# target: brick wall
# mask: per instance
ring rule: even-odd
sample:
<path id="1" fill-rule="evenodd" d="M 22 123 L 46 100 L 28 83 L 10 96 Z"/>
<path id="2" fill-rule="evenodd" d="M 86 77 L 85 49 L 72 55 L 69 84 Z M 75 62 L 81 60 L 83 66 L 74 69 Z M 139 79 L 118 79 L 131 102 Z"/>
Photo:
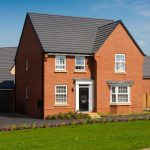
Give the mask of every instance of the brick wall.
<path id="1" fill-rule="evenodd" d="M 62 112 L 75 111 L 75 84 L 73 79 L 76 78 L 88 78 L 88 79 L 92 78 L 92 57 L 88 56 L 87 58 L 86 56 L 86 72 L 82 73 L 76 73 L 74 72 L 75 68 L 75 57 L 73 56 L 66 56 L 66 70 L 68 71 L 63 73 L 59 72 L 55 72 L 55 56 L 48 56 L 46 55 L 47 58 L 44 63 L 44 114 L 45 118 L 48 114 L 52 114 Z M 55 106 L 55 85 L 56 85 L 59 84 L 67 85 L 68 90 L 67 97 L 68 106 Z"/>
<path id="2" fill-rule="evenodd" d="M 39 100 L 43 100 L 43 96 L 42 95 L 43 91 L 42 84 L 43 81 L 42 76 L 42 51 L 40 43 L 35 33 L 32 25 L 29 18 L 27 17 L 26 21 L 22 35 L 19 46 L 16 58 L 16 111 L 19 112 L 28 114 L 36 117 L 40 117 L 42 116 L 42 111 L 40 115 L 38 113 L 37 101 Z M 26 85 L 28 88 L 28 100 L 25 99 L 25 89 Z M 25 64 L 27 58 L 28 60 L 28 71 L 25 71 Z"/>
<path id="3" fill-rule="evenodd" d="M 97 111 L 103 113 L 123 113 L 136 112 L 142 111 L 142 68 L 144 57 L 140 52 L 127 33 L 121 24 L 119 24 L 108 38 L 100 49 L 95 55 L 94 57 L 96 62 L 96 71 L 97 69 L 96 77 L 96 81 L 95 81 L 97 84 L 95 88 L 97 92 L 96 93 Z M 129 106 L 110 106 L 110 91 L 109 87 L 106 83 L 107 80 L 131 80 L 135 82 L 131 88 L 131 105 Z M 121 53 L 125 54 L 126 58 L 126 73 L 120 74 L 115 73 L 114 71 L 114 67 L 115 63 L 114 62 L 116 53 Z"/>

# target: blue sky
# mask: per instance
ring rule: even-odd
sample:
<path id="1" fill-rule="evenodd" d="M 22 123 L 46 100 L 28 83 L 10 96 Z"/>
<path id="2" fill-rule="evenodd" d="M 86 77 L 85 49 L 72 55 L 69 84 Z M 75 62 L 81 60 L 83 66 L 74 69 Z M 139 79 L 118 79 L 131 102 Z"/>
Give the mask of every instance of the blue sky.
<path id="1" fill-rule="evenodd" d="M 150 0 L 1 0 L 0 3 L 0 47 L 5 46 L 14 46 L 18 45 L 25 17 L 27 12 L 34 12 L 43 13 L 56 14 L 78 16 L 100 18 L 112 19 L 117 20 L 121 19 L 127 27 L 140 46 L 146 54 L 150 55 L 150 44 L 149 46 L 150 40 Z"/>

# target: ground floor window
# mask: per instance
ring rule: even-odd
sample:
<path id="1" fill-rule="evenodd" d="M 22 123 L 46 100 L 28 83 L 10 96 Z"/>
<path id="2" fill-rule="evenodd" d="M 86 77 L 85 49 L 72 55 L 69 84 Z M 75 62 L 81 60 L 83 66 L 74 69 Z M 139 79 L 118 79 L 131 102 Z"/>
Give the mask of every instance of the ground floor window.
<path id="1" fill-rule="evenodd" d="M 55 88 L 55 103 L 58 104 L 66 104 L 67 102 L 67 85 L 56 85 Z"/>
<path id="2" fill-rule="evenodd" d="M 126 86 L 111 86 L 111 91 L 110 96 L 111 98 L 110 99 L 111 103 L 130 103 L 130 87 Z"/>

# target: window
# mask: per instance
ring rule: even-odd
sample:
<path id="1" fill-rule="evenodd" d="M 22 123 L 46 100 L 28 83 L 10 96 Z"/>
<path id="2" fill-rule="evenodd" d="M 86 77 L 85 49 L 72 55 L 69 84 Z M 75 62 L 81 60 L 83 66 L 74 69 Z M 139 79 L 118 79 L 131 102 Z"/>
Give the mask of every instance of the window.
<path id="1" fill-rule="evenodd" d="M 115 72 L 125 72 L 125 54 L 115 54 Z"/>
<path id="2" fill-rule="evenodd" d="M 126 86 L 111 86 L 111 103 L 130 103 L 130 87 Z"/>
<path id="3" fill-rule="evenodd" d="M 25 87 L 25 98 L 27 101 L 28 97 L 28 87 Z"/>
<path id="4" fill-rule="evenodd" d="M 25 66 L 25 71 L 28 71 L 28 59 L 26 59 Z"/>
<path id="5" fill-rule="evenodd" d="M 55 103 L 58 104 L 66 104 L 67 102 L 67 86 L 65 85 L 56 85 L 55 88 Z"/>
<path id="6" fill-rule="evenodd" d="M 55 70 L 66 70 L 66 56 L 56 56 L 55 61 Z"/>
<path id="7" fill-rule="evenodd" d="M 76 56 L 75 59 L 75 69 L 78 70 L 84 71 L 85 69 L 85 57 L 81 56 Z"/>

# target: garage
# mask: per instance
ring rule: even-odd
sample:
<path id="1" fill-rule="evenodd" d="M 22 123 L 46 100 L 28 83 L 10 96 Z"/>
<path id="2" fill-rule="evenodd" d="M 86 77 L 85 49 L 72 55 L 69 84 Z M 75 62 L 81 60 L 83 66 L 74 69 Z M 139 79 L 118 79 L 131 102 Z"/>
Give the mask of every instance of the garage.
<path id="1" fill-rule="evenodd" d="M 15 78 L 14 65 L 14 61 L 16 53 L 17 47 L 7 47 L 3 48 L 0 48 L 0 113 L 3 113 L 10 112 L 14 111 L 15 105 Z"/>

